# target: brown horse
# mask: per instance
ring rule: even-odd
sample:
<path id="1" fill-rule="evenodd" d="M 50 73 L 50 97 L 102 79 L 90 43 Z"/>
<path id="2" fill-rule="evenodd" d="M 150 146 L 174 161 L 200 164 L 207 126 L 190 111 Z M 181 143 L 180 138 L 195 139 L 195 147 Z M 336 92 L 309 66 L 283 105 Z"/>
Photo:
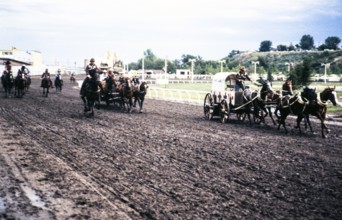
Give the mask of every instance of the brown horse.
<path id="1" fill-rule="evenodd" d="M 276 125 L 276 121 L 274 120 L 272 110 L 271 108 L 274 107 L 276 112 L 277 111 L 277 107 L 279 103 L 281 98 L 280 94 L 276 93 L 272 88 L 270 82 L 267 80 L 261 80 L 262 87 L 260 91 L 260 94 L 254 93 L 252 95 L 254 111 L 254 121 L 258 123 L 262 123 L 261 122 L 265 123 L 265 118 L 269 115 L 274 125 Z M 254 97 L 259 96 L 258 99 Z"/>
<path id="2" fill-rule="evenodd" d="M 124 82 L 118 85 L 117 89 L 120 94 L 123 106 L 124 111 L 127 112 L 131 113 L 132 108 L 133 104 L 133 88 L 132 83 L 130 78 L 126 77 L 125 79 L 124 77 Z"/>
<path id="3" fill-rule="evenodd" d="M 309 103 L 303 112 L 304 114 L 305 115 L 299 115 L 297 121 L 297 126 L 299 127 L 303 116 L 304 116 L 306 120 L 309 124 L 311 129 L 310 119 L 309 121 L 309 115 L 311 115 L 315 116 L 320 120 L 321 124 L 321 132 L 322 138 L 326 138 L 325 130 L 329 134 L 329 130 L 325 123 L 327 108 L 327 101 L 331 101 L 331 102 L 335 107 L 337 104 L 337 96 L 335 91 L 335 87 L 333 88 L 327 87 L 320 93 L 316 94 L 315 90 L 311 89 L 312 90 L 308 89 L 302 93 L 304 97 L 308 99 Z"/>

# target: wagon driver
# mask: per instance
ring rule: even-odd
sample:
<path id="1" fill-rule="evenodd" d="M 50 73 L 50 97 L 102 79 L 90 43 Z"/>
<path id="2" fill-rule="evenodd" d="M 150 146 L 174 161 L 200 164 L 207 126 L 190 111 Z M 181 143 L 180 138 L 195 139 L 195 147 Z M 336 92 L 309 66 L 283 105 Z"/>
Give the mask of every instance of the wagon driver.
<path id="1" fill-rule="evenodd" d="M 239 72 L 236 76 L 236 91 L 239 91 L 240 87 L 244 92 L 245 88 L 244 81 L 247 80 L 251 81 L 251 80 L 247 74 L 246 71 L 245 67 L 241 67 Z"/>
<path id="2" fill-rule="evenodd" d="M 292 84 L 292 80 L 288 78 L 282 86 L 282 95 L 284 96 L 288 95 L 292 96 L 293 95 Z"/>

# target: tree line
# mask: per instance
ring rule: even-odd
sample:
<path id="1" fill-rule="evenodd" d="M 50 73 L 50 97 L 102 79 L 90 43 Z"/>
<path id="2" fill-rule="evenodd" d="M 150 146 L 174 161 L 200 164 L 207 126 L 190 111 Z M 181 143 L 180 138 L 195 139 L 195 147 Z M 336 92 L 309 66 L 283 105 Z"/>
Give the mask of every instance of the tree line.
<path id="1" fill-rule="evenodd" d="M 292 43 L 289 45 L 285 45 L 281 44 L 276 47 L 277 48 L 272 48 L 272 41 L 268 40 L 265 40 L 260 43 L 259 51 L 262 52 L 267 52 L 272 50 L 281 51 L 285 51 L 306 50 L 310 50 L 317 49 L 318 51 L 329 50 L 338 50 L 341 40 L 339 37 L 335 36 L 331 36 L 326 38 L 324 43 L 320 45 L 316 48 L 314 43 L 314 39 L 311 35 L 307 34 L 309 35 L 303 35 L 301 39 L 300 40 L 299 44 L 293 45 Z"/>

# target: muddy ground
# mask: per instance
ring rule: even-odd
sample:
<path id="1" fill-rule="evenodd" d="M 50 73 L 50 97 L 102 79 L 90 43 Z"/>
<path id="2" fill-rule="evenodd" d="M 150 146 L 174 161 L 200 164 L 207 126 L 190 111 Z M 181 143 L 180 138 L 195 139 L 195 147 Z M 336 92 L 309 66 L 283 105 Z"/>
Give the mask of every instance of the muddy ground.
<path id="1" fill-rule="evenodd" d="M 218 120 L 210 121 L 204 119 L 202 106 L 194 106 L 146 99 L 144 114 L 139 114 L 137 110 L 129 114 L 122 112 L 117 108 L 104 106 L 99 110 L 95 110 L 95 118 L 85 118 L 78 90 L 66 80 L 64 89 L 60 95 L 53 90 L 48 98 L 42 97 L 38 79 L 34 79 L 30 91 L 23 99 L 13 98 L 5 99 L 2 91 L 0 95 L 0 219 L 342 219 L 342 130 L 341 123 L 329 122 L 331 131 L 328 139 L 322 139 L 319 134 L 319 124 L 315 121 L 314 128 L 318 134 L 300 134 L 293 128 L 294 120 L 288 119 L 290 133 L 285 135 L 283 130 L 279 131 L 272 125 L 251 125 L 233 119 L 227 124 L 221 124 Z"/>

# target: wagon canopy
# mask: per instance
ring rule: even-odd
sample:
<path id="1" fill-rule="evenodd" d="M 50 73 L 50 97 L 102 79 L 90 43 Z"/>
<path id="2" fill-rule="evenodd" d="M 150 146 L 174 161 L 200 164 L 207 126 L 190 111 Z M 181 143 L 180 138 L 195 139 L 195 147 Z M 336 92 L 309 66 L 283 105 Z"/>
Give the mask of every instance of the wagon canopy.
<path id="1" fill-rule="evenodd" d="M 234 72 L 220 72 L 216 74 L 215 74 L 212 81 L 212 91 L 217 93 L 219 92 L 223 93 L 227 90 L 227 86 L 235 86 L 236 74 L 238 73 Z"/>

